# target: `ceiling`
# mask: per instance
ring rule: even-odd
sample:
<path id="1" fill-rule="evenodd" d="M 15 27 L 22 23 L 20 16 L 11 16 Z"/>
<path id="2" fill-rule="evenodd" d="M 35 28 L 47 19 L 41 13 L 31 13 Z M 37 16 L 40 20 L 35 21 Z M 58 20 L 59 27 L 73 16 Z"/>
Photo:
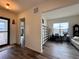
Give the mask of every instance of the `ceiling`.
<path id="1" fill-rule="evenodd" d="M 48 1 L 46 0 L 0 0 L 0 8 L 2 8 L 12 11 L 16 12 L 20 12 L 32 7 L 45 1 Z M 9 6 L 8 7 L 6 6 L 8 2 Z"/>
<path id="2" fill-rule="evenodd" d="M 59 18 L 72 16 L 77 15 L 79 15 L 79 3 L 77 4 L 76 4 L 66 7 L 54 10 L 44 13 L 43 13 L 42 17 L 43 15 L 44 19 L 49 20 L 51 20 Z"/>
<path id="3" fill-rule="evenodd" d="M 69 3 L 74 2 L 74 3 L 78 1 L 79 1 L 79 0 L 0 0 L 0 8 L 3 8 L 14 12 L 18 13 L 33 7 L 39 4 L 42 4 L 46 2 L 51 1 L 52 3 L 53 5 L 54 3 L 55 2 L 59 2 L 59 4 L 63 4 L 62 5 L 65 3 Z M 58 3 L 57 3 L 57 4 L 58 4 Z"/>

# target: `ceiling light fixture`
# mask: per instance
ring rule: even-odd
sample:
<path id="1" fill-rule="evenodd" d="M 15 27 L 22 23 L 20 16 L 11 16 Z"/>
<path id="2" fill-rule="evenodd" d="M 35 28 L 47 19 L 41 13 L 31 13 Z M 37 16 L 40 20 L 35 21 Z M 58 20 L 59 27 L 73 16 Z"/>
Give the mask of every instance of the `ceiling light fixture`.
<path id="1" fill-rule="evenodd" d="M 8 3 L 5 4 L 8 6 L 10 6 L 10 4 Z"/>
<path id="2" fill-rule="evenodd" d="M 6 8 L 9 8 L 10 4 L 8 3 L 6 3 Z"/>

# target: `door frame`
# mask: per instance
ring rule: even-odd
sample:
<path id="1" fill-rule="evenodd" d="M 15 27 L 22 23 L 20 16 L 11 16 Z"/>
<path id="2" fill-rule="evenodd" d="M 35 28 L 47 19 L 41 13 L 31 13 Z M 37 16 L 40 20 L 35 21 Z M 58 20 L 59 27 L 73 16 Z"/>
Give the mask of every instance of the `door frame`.
<path id="1" fill-rule="evenodd" d="M 11 44 L 10 43 L 10 19 L 5 17 L 0 17 L 0 19 L 3 19 L 8 21 L 8 29 L 7 27 L 8 31 L 7 42 L 8 43 L 0 46 L 1 47 Z"/>

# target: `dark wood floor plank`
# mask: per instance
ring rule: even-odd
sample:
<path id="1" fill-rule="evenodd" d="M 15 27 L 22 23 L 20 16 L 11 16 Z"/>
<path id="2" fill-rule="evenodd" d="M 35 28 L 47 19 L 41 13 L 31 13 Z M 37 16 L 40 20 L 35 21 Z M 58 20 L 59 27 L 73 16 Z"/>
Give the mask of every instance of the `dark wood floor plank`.
<path id="1" fill-rule="evenodd" d="M 7 48 L 3 51 L 0 52 L 0 59 L 49 59 L 47 58 L 43 55 L 32 50 L 27 48 L 21 48 L 17 46 L 12 46 L 14 47 Z"/>
<path id="2" fill-rule="evenodd" d="M 48 41 L 48 43 L 47 41 L 44 47 L 44 52 L 42 53 L 50 59 L 79 59 L 79 51 L 75 49 L 72 45 L 64 42 L 62 43 L 56 42 L 52 42 Z"/>

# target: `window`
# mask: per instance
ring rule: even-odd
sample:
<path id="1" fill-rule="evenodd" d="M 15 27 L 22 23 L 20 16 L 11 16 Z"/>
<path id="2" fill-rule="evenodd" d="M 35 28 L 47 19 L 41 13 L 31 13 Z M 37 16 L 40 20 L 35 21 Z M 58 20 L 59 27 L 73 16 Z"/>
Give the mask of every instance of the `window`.
<path id="1" fill-rule="evenodd" d="M 0 19 L 0 31 L 7 31 L 7 21 L 3 20 Z"/>
<path id="2" fill-rule="evenodd" d="M 8 25 L 8 19 L 2 18 L 0 18 L 0 46 L 5 45 L 9 43 L 8 40 L 9 40 L 8 33 L 9 35 L 9 31 L 8 28 L 9 30 Z"/>
<path id="3" fill-rule="evenodd" d="M 53 32 L 54 36 L 56 34 L 58 34 L 62 36 L 65 34 L 63 33 L 68 33 L 69 23 L 67 22 L 63 23 L 54 23 L 53 26 Z"/>

